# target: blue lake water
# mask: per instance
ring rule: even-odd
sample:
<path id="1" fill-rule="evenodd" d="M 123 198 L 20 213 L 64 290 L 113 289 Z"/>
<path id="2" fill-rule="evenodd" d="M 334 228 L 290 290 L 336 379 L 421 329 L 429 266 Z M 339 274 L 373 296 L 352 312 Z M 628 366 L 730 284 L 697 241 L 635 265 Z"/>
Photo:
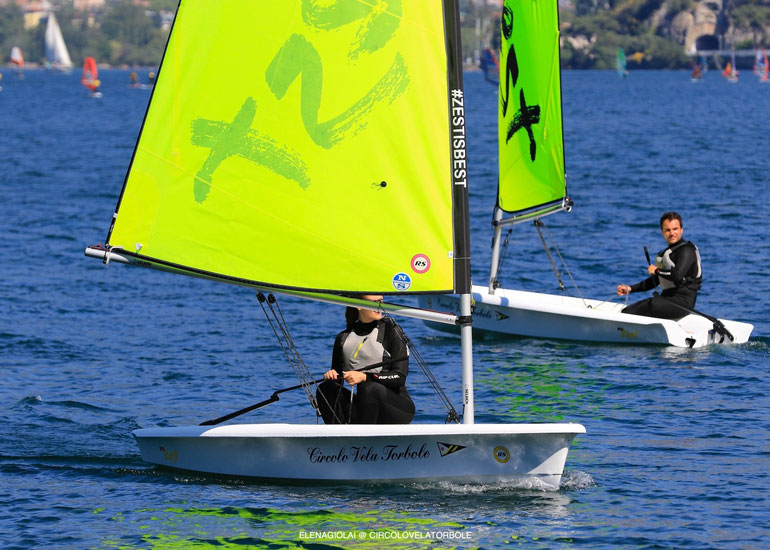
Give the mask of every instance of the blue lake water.
<path id="1" fill-rule="evenodd" d="M 568 72 L 563 75 L 566 164 L 574 211 L 545 219 L 583 294 L 609 300 L 618 282 L 636 282 L 645 276 L 643 246 L 662 248 L 656 220 L 665 209 L 683 213 L 685 236 L 699 245 L 704 262 L 704 287 L 697 304 L 704 313 L 755 323 L 754 335 L 747 345 L 689 350 L 654 346 L 634 347 L 512 338 L 478 338 L 475 348 L 477 422 L 576 421 L 588 428 L 571 449 L 561 491 L 550 493 L 520 487 L 449 484 L 329 485 L 249 483 L 158 470 L 142 462 L 130 432 L 138 427 L 197 423 L 267 398 L 272 391 L 296 383 L 250 290 L 100 262 L 83 256 L 84 247 L 104 240 L 150 92 L 127 87 L 129 71 L 112 70 L 101 73 L 104 98 L 91 100 L 79 83 L 79 76 L 28 70 L 23 81 L 6 70 L 0 100 L 0 232 L 3 251 L 0 272 L 0 545 L 4 548 L 287 548 L 416 547 L 586 549 L 674 548 L 757 549 L 770 547 L 768 472 L 770 464 L 770 315 L 768 311 L 770 231 L 764 198 L 770 171 L 768 150 L 770 89 L 747 76 L 733 86 L 711 71 L 700 84 L 691 83 L 686 72 L 634 72 L 624 81 L 613 72 Z M 496 174 L 496 91 L 478 73 L 466 73 L 474 278 L 481 283 L 487 275 Z M 343 323 L 341 308 L 281 298 L 282 308 L 305 360 L 317 374 L 326 369 L 334 336 Z M 502 276 L 505 287 L 559 293 L 534 227 L 526 226 L 513 231 Z M 458 341 L 411 320 L 401 321 L 456 406 L 460 406 Z M 311 421 L 313 413 L 299 392 L 244 418 L 253 421 Z M 416 370 L 408 385 L 418 404 L 417 422 L 435 421 L 441 411 Z M 319 533 L 334 533 L 338 540 L 311 539 Z"/>

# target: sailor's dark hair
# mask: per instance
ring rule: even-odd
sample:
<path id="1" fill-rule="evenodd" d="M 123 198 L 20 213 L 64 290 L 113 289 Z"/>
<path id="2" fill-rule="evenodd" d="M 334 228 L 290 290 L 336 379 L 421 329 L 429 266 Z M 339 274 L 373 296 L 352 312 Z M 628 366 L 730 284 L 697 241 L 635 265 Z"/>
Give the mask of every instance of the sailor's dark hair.
<path id="1" fill-rule="evenodd" d="M 682 218 L 680 214 L 674 211 L 670 211 L 663 214 L 660 219 L 660 228 L 662 229 L 664 221 L 678 220 L 682 228 L 683 224 Z"/>
<path id="2" fill-rule="evenodd" d="M 359 309 L 355 307 L 351 306 L 347 306 L 345 310 L 346 330 L 351 330 L 354 325 L 359 318 Z M 349 296 L 351 297 L 360 299 L 364 299 L 365 294 L 354 294 Z"/>
<path id="3" fill-rule="evenodd" d="M 358 319 L 358 309 L 351 306 L 347 306 L 345 310 L 346 330 L 351 330 L 355 323 Z"/>

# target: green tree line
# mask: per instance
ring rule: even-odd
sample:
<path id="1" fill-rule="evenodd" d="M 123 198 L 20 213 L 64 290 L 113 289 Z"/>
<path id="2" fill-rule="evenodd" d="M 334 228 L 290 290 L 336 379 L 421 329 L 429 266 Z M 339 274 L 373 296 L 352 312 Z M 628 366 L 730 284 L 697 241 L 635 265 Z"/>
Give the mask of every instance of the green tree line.
<path id="1" fill-rule="evenodd" d="M 574 11 L 561 11 L 562 37 L 571 38 L 583 37 L 592 43 L 587 47 L 573 46 L 573 41 L 564 40 L 562 50 L 562 64 L 568 68 L 587 68 L 608 69 L 614 67 L 616 52 L 620 47 L 624 50 L 629 61 L 629 68 L 687 68 L 693 60 L 685 54 L 683 45 L 672 37 L 671 29 L 674 18 L 682 12 L 694 13 L 696 2 L 692 0 L 575 0 Z M 737 49 L 750 49 L 770 46 L 770 0 L 725 0 L 720 28 L 722 32 L 730 29 L 751 37 L 731 45 Z"/>
<path id="2" fill-rule="evenodd" d="M 564 68 L 589 68 L 606 69 L 614 67 L 616 51 L 621 47 L 629 57 L 629 68 L 687 68 L 692 60 L 685 55 L 683 46 L 670 36 L 671 21 L 681 12 L 693 12 L 696 0 L 573 0 L 573 9 L 560 9 L 563 44 L 561 55 Z M 160 61 L 169 32 L 162 28 L 161 12 L 174 13 L 178 0 L 151 0 L 149 7 L 137 6 L 126 0 L 113 0 L 94 13 L 92 18 L 73 9 L 71 0 L 58 0 L 57 17 L 73 62 L 79 65 L 86 56 L 94 56 L 99 63 L 135 66 L 156 66 Z M 734 46 L 738 48 L 770 47 L 770 0 L 725 0 L 726 23 L 751 37 Z M 19 7 L 11 3 L 0 7 L 0 55 L 7 62 L 12 46 L 20 46 L 27 61 L 42 62 L 45 20 L 37 28 L 25 29 L 23 13 Z M 471 57 L 478 45 L 485 43 L 494 47 L 498 44 L 499 15 L 468 0 L 462 0 L 464 57 Z M 477 20 L 490 21 L 492 36 L 480 41 L 475 35 Z"/>
<path id="3" fill-rule="evenodd" d="M 80 64 L 85 57 L 92 56 L 100 63 L 135 66 L 156 66 L 160 61 L 169 31 L 162 29 L 161 11 L 174 12 L 177 4 L 176 0 L 153 0 L 148 8 L 135 5 L 131 2 L 123 1 L 107 4 L 101 9 L 91 14 L 74 11 L 71 2 L 61 2 L 56 11 L 56 16 L 73 63 Z M 44 56 L 44 40 L 46 21 L 42 20 L 39 26 L 29 29 L 24 29 L 24 13 L 15 3 L 0 7 L 0 53 L 4 63 L 8 60 L 12 46 L 20 46 L 27 62 L 42 63 Z"/>
<path id="4" fill-rule="evenodd" d="M 560 2 L 560 25 L 562 42 L 561 59 L 563 67 L 578 69 L 610 69 L 615 67 L 616 52 L 620 48 L 626 53 L 629 68 L 673 69 L 690 67 L 692 59 L 686 55 L 682 36 L 676 37 L 674 21 L 680 14 L 688 13 L 694 16 L 698 0 L 571 0 L 571 3 Z M 737 49 L 751 49 L 759 47 L 770 47 L 770 0 L 723 0 L 724 6 L 719 15 L 719 34 L 729 29 L 742 38 L 732 45 Z M 499 44 L 499 13 L 497 8 L 469 0 L 459 0 L 463 17 L 462 30 L 464 58 L 473 57 L 475 45 L 480 43 L 496 48 Z M 489 36 L 477 37 L 476 29 L 491 17 L 495 22 Z"/>

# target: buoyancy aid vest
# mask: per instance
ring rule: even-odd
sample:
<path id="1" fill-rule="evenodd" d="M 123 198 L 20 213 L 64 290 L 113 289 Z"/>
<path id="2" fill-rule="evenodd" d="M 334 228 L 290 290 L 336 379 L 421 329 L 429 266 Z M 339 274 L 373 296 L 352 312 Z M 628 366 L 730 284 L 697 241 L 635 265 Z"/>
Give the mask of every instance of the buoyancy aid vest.
<path id="1" fill-rule="evenodd" d="M 383 322 L 379 321 L 369 334 L 361 336 L 352 329 L 345 337 L 342 346 L 344 361 L 344 370 L 355 370 L 363 368 L 367 365 L 381 362 L 390 358 L 390 353 L 384 349 L 383 340 L 385 327 Z M 380 366 L 366 371 L 369 373 L 379 373 L 384 367 Z"/>
<path id="2" fill-rule="evenodd" d="M 689 245 L 693 247 L 696 257 L 696 261 L 690 269 L 688 273 L 684 274 L 684 278 L 678 286 L 674 281 L 662 276 L 657 277 L 662 290 L 673 289 L 679 287 L 691 286 L 695 290 L 699 290 L 702 280 L 702 271 L 700 255 L 697 246 L 689 241 L 681 241 L 672 247 L 670 246 L 659 252 L 656 257 L 656 264 L 662 272 L 670 272 L 677 266 L 671 256 L 678 250 L 684 246 Z"/>

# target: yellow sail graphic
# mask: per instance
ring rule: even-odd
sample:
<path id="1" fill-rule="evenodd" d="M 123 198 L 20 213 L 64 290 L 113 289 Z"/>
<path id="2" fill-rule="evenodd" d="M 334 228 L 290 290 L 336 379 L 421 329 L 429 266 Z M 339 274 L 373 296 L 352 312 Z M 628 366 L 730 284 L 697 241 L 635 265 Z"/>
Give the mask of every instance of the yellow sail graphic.
<path id="1" fill-rule="evenodd" d="M 441 2 L 386 0 L 298 1 L 182 0 L 175 21 L 108 240 L 110 246 L 171 266 L 256 283 L 290 288 L 339 292 L 398 292 L 453 291 L 453 176 L 444 16 Z"/>
<path id="2" fill-rule="evenodd" d="M 501 28 L 499 125 L 499 171 L 498 206 L 508 212 L 519 212 L 558 201 L 566 196 L 566 182 L 564 168 L 559 50 L 558 3 L 554 0 L 505 0 Z"/>

